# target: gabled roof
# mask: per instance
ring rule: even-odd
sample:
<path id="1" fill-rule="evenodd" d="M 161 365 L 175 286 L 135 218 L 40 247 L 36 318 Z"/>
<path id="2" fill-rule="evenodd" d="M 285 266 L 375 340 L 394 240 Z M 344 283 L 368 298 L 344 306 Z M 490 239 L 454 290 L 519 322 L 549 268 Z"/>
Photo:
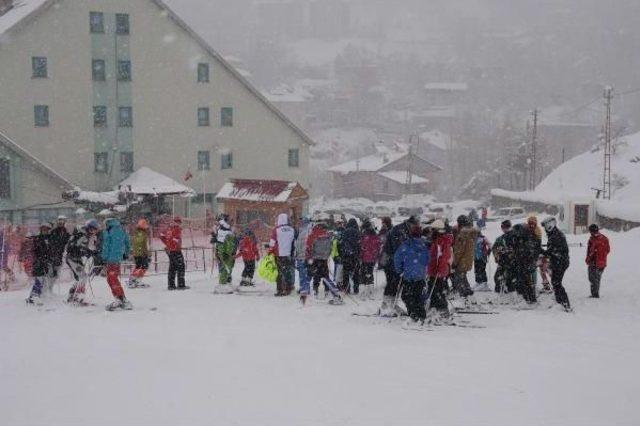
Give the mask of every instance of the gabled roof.
<path id="1" fill-rule="evenodd" d="M 314 145 L 314 143 L 308 135 L 298 127 L 263 95 L 236 69 L 220 54 L 212 47 L 185 22 L 162 0 L 150 0 L 161 9 L 166 12 L 168 17 L 191 36 L 203 49 L 213 57 L 228 71 L 243 84 L 246 89 L 248 90 L 272 112 L 309 145 Z M 15 28 L 21 23 L 43 11 L 54 2 L 60 0 L 16 0 L 17 4 L 4 15 L 0 17 L 0 41 L 4 34 Z"/>
<path id="2" fill-rule="evenodd" d="M 284 203 L 290 200 L 294 193 L 294 190 L 301 186 L 296 182 L 269 180 L 232 179 L 223 186 L 217 195 L 217 198 L 223 200 L 235 200 L 261 202 L 269 202 Z M 305 198 L 309 197 L 305 194 Z"/>
<path id="3" fill-rule="evenodd" d="M 71 189 L 75 187 L 75 185 L 59 174 L 40 160 L 24 149 L 6 135 L 0 131 L 0 144 L 4 146 L 15 153 L 20 157 L 27 161 L 40 171 L 50 178 L 56 181 L 67 189 Z"/>
<path id="4" fill-rule="evenodd" d="M 378 172 L 391 164 L 399 161 L 408 156 L 409 154 L 408 150 L 402 149 L 397 150 L 382 150 L 375 154 L 370 155 L 346 162 L 335 166 L 328 169 L 329 172 L 344 174 L 356 172 Z M 437 169 L 442 170 L 442 167 L 416 154 L 412 154 L 413 159 L 427 163 Z"/>
<path id="5" fill-rule="evenodd" d="M 389 171 L 385 172 L 379 172 L 378 175 L 395 182 L 402 184 L 406 184 L 407 172 L 405 171 Z M 429 180 L 423 177 L 413 174 L 412 173 L 411 178 L 412 184 L 424 184 L 429 182 Z"/>

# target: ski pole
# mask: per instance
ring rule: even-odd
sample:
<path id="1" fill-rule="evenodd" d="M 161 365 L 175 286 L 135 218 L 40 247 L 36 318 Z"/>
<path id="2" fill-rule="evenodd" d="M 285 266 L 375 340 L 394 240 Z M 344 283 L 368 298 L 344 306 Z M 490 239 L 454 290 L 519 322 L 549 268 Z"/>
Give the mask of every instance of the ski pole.
<path id="1" fill-rule="evenodd" d="M 396 296 L 395 296 L 393 309 L 395 310 L 398 305 L 398 303 L 400 299 L 404 285 L 404 274 L 401 274 Z"/>

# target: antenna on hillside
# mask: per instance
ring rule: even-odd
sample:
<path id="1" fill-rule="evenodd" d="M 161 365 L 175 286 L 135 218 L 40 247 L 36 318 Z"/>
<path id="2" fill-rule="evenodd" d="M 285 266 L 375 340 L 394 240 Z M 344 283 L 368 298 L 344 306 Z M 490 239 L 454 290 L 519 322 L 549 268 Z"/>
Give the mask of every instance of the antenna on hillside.
<path id="1" fill-rule="evenodd" d="M 604 143 L 604 156 L 603 179 L 603 199 L 611 200 L 611 152 L 612 148 L 611 113 L 613 93 L 613 89 L 611 86 L 607 86 L 604 91 L 605 107 Z"/>

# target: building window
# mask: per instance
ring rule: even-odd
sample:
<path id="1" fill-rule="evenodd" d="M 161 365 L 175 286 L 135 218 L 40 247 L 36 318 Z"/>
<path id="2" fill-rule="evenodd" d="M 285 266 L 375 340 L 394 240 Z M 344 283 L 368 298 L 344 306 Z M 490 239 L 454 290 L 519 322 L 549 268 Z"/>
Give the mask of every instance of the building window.
<path id="1" fill-rule="evenodd" d="M 221 155 L 221 170 L 225 170 L 233 168 L 233 158 L 232 153 L 229 152 Z"/>
<path id="2" fill-rule="evenodd" d="M 106 68 L 105 61 L 101 59 L 93 59 L 92 62 L 92 77 L 93 81 L 106 81 Z"/>
<path id="3" fill-rule="evenodd" d="M 198 125 L 201 126 L 208 126 L 210 125 L 209 114 L 209 108 L 205 107 L 201 108 L 198 108 Z"/>
<path id="4" fill-rule="evenodd" d="M 34 121 L 36 127 L 48 127 L 50 123 L 49 120 L 49 107 L 46 105 L 35 105 L 34 110 Z"/>
<path id="5" fill-rule="evenodd" d="M 389 182 L 386 180 L 384 180 L 382 184 L 382 191 L 384 194 L 388 194 L 390 190 L 389 186 Z"/>
<path id="6" fill-rule="evenodd" d="M 11 184 L 10 165 L 10 161 L 7 159 L 0 159 L 0 199 L 11 199 Z"/>
<path id="7" fill-rule="evenodd" d="M 32 57 L 32 78 L 48 78 L 47 61 L 47 57 Z"/>
<path id="8" fill-rule="evenodd" d="M 120 155 L 120 169 L 122 173 L 132 173 L 134 169 L 134 163 L 133 152 L 121 152 Z"/>
<path id="9" fill-rule="evenodd" d="M 104 33 L 104 14 L 101 12 L 90 12 L 90 33 Z"/>
<path id="10" fill-rule="evenodd" d="M 221 109 L 221 126 L 224 127 L 233 127 L 233 108 L 229 107 L 224 107 L 222 108 Z"/>
<path id="11" fill-rule="evenodd" d="M 130 30 L 129 15 L 127 14 L 116 14 L 116 33 L 122 35 L 126 35 L 130 34 Z"/>
<path id="12" fill-rule="evenodd" d="M 102 153 L 95 153 L 94 156 L 94 168 L 95 172 L 100 173 L 107 173 L 108 169 L 108 153 L 104 152 L 100 152 Z"/>
<path id="13" fill-rule="evenodd" d="M 132 107 L 119 107 L 119 119 L 118 123 L 119 127 L 132 127 L 133 123 L 132 111 Z"/>
<path id="14" fill-rule="evenodd" d="M 106 127 L 107 125 L 107 107 L 105 106 L 94 106 L 93 117 L 94 115 L 94 127 Z"/>
<path id="15" fill-rule="evenodd" d="M 203 83 L 208 83 L 210 80 L 209 64 L 207 63 L 199 63 L 198 66 L 197 76 L 198 82 Z"/>
<path id="16" fill-rule="evenodd" d="M 288 154 L 288 163 L 289 167 L 295 168 L 299 167 L 299 149 L 289 149 Z"/>
<path id="17" fill-rule="evenodd" d="M 118 80 L 121 81 L 131 81 L 132 77 L 131 76 L 131 61 L 118 61 Z"/>
<path id="18" fill-rule="evenodd" d="M 198 165 L 198 170 L 210 170 L 210 152 L 208 151 L 198 151 L 197 157 Z"/>

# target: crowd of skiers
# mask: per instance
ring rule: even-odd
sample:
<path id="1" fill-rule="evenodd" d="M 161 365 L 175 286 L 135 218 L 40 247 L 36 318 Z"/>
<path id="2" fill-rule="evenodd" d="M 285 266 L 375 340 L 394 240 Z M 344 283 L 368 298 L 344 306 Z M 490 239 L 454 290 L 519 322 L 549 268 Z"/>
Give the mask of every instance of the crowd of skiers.
<path id="1" fill-rule="evenodd" d="M 493 253 L 497 266 L 494 276 L 495 293 L 518 293 L 527 304 L 537 303 L 536 283 L 539 269 L 544 292 L 554 292 L 556 301 L 567 310 L 572 309 L 562 278 L 569 266 L 569 247 L 554 218 L 546 218 L 540 227 L 535 216 L 530 216 L 524 224 L 512 225 L 509 219 L 501 223 L 502 234 L 492 245 L 482 232 L 484 222 L 465 215 L 459 216 L 453 226 L 441 218 L 424 224 L 413 216 L 394 227 L 390 218 L 383 218 L 378 231 L 368 218 L 359 222 L 354 218 L 345 221 L 320 217 L 300 219 L 298 224 L 290 224 L 288 214 L 279 214 L 266 251 L 273 256 L 277 272 L 275 297 L 287 296 L 294 292 L 297 270 L 300 300 L 304 303 L 311 294 L 318 296 L 321 288 L 331 304 L 342 304 L 344 295 L 358 295 L 363 299 L 372 299 L 376 270 L 384 271 L 386 282 L 379 314 L 385 316 L 408 315 L 414 322 L 424 322 L 428 311 L 433 312 L 437 320 L 449 317 L 449 298 L 452 294 L 467 299 L 477 291 L 490 291 L 487 273 L 488 258 Z M 86 286 L 98 274 L 104 274 L 115 300 L 106 309 L 132 309 L 120 281 L 121 263 L 132 257 L 135 264 L 128 282 L 129 287 L 141 287 L 150 259 L 149 225 L 146 219 L 139 219 L 131 240 L 118 219 L 110 218 L 105 221 L 103 230 L 97 220 L 90 220 L 68 233 L 65 217 L 60 216 L 55 224 L 43 223 L 38 233 L 22 245 L 20 258 L 34 280 L 28 304 L 39 304 L 42 292 L 50 292 L 64 263 L 68 266 L 75 281 L 69 292 L 67 303 L 86 305 Z M 232 274 L 237 259 L 242 258 L 244 267 L 239 287 L 254 287 L 254 276 L 262 254 L 257 239 L 249 227 L 237 232 L 226 215 L 221 215 L 211 237 L 219 272 L 218 291 L 233 293 Z M 175 217 L 160 237 L 169 259 L 168 290 L 186 290 L 184 257 L 182 251 L 181 218 Z M 599 297 L 600 283 L 610 249 L 608 240 L 595 225 L 591 225 L 586 259 L 592 297 Z M 467 274 L 474 270 L 476 286 L 471 286 Z M 406 313 L 397 305 L 400 297 L 406 308 Z M 547 234 L 547 243 L 543 246 L 542 227 Z"/>

